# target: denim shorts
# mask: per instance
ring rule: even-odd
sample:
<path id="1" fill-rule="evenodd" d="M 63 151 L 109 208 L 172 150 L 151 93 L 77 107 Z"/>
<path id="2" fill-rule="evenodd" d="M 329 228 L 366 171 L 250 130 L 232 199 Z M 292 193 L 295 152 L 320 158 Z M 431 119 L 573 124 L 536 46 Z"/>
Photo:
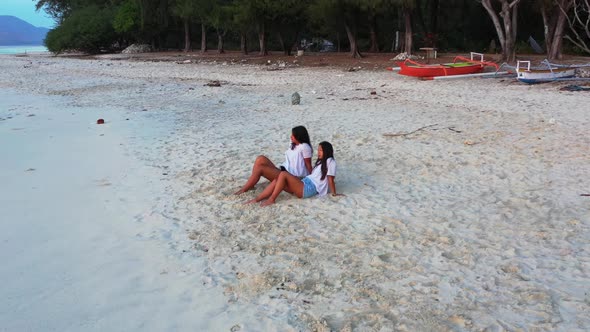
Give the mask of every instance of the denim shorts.
<path id="1" fill-rule="evenodd" d="M 310 179 L 306 177 L 302 179 L 302 181 L 304 186 L 303 189 L 303 197 L 301 198 L 308 198 L 318 194 L 317 190 L 314 184 L 311 179 Z"/>

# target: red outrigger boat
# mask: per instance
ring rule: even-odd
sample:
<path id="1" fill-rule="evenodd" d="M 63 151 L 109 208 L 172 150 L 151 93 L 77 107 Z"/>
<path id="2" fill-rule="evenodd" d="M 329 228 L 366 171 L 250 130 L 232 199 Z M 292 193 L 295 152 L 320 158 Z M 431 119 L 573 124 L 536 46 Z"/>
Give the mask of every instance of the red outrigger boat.
<path id="1" fill-rule="evenodd" d="M 460 56 L 455 57 L 453 63 L 435 64 L 424 64 L 408 59 L 403 62 L 399 62 L 398 64 L 400 68 L 399 74 L 409 76 L 427 78 L 442 76 L 461 75 L 473 74 L 481 72 L 487 66 L 494 67 L 497 71 L 499 67 L 497 64 L 483 60 L 483 54 L 471 52 L 471 59 Z M 481 56 L 481 60 L 474 60 L 472 56 L 477 55 Z"/>

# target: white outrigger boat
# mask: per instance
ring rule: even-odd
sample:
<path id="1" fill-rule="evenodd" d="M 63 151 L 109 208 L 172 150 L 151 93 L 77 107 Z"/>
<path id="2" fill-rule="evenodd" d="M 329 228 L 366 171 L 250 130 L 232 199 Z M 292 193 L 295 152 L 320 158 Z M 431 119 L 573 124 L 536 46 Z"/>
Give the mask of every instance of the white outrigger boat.
<path id="1" fill-rule="evenodd" d="M 531 61 L 524 61 L 518 60 L 516 68 L 517 80 L 526 83 L 531 84 L 555 81 L 574 77 L 575 73 L 576 67 L 560 66 L 552 64 L 547 61 L 542 62 L 548 68 L 538 69 L 531 69 Z"/>

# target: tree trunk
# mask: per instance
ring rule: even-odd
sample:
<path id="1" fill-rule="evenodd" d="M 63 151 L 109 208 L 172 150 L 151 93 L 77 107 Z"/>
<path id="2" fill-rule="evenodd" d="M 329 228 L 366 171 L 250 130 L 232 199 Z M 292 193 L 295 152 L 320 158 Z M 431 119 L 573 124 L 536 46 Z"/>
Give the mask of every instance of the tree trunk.
<path id="1" fill-rule="evenodd" d="M 562 59 L 562 47 L 563 37 L 565 33 L 565 28 L 567 20 L 566 14 L 573 4 L 573 0 L 557 0 L 557 5 L 552 8 L 551 16 L 547 17 L 546 9 L 543 5 L 542 10 L 543 18 L 545 26 L 547 55 L 549 60 Z"/>
<path id="2" fill-rule="evenodd" d="M 511 62 L 515 62 L 515 47 L 517 27 L 517 11 L 520 0 L 500 0 L 501 6 L 501 10 L 499 14 L 494 10 L 491 0 L 482 0 L 481 2 L 483 6 L 488 13 L 493 22 L 495 28 L 502 48 L 502 56 L 504 61 Z M 499 21 L 501 16 L 503 24 Z"/>
<path id="3" fill-rule="evenodd" d="M 245 33 L 241 33 L 240 43 L 240 47 L 242 54 L 247 55 L 248 53 L 247 39 L 247 35 Z"/>
<path id="4" fill-rule="evenodd" d="M 220 30 L 217 31 L 218 41 L 217 53 L 221 54 L 225 53 L 224 46 L 224 38 L 225 32 L 221 33 Z"/>
<path id="5" fill-rule="evenodd" d="M 278 31 L 277 34 L 278 40 L 284 55 L 288 55 L 287 49 L 282 35 L 280 31 Z"/>
<path id="6" fill-rule="evenodd" d="M 422 7 L 421 0 L 415 0 L 415 8 L 414 6 L 415 19 L 418 23 L 419 27 L 421 27 L 423 32 L 428 32 L 429 30 L 426 25 L 423 15 L 422 11 Z"/>
<path id="7" fill-rule="evenodd" d="M 191 44 L 190 37 L 190 26 L 189 21 L 188 19 L 184 19 L 184 32 L 185 45 L 184 52 L 189 52 L 190 50 L 190 42 Z"/>
<path id="8" fill-rule="evenodd" d="M 544 29 L 545 45 L 547 54 L 549 54 L 551 49 L 553 32 L 553 27 L 554 25 L 550 23 L 550 19 L 553 17 L 548 16 L 547 10 L 545 6 L 546 5 L 541 5 L 541 12 L 543 20 Z"/>
<path id="9" fill-rule="evenodd" d="M 292 45 L 288 51 L 287 55 L 290 56 L 293 49 L 298 50 L 299 48 L 299 38 L 300 32 L 298 29 L 295 34 L 294 41 Z"/>
<path id="10" fill-rule="evenodd" d="M 356 38 L 356 34 L 352 31 L 348 25 L 349 24 L 345 24 L 345 27 L 350 45 L 350 53 L 353 58 L 362 58 L 362 56 L 360 52 L 359 51 Z"/>
<path id="11" fill-rule="evenodd" d="M 405 35 L 404 50 L 408 55 L 412 54 L 412 45 L 413 41 L 412 32 L 411 11 L 411 10 L 407 7 L 403 9 L 404 13 L 405 31 Z"/>
<path id="12" fill-rule="evenodd" d="M 374 14 L 370 14 L 372 15 L 369 15 L 369 20 L 370 40 L 371 44 L 369 52 L 374 53 L 375 53 L 379 52 L 378 37 L 377 38 L 376 25 L 376 17 Z"/>
<path id="13" fill-rule="evenodd" d="M 505 38 L 505 45 L 503 45 L 503 57 L 506 61 L 511 62 L 515 62 L 515 34 L 516 30 L 517 6 L 515 6 L 511 9 L 505 0 L 502 5 L 502 10 L 501 15 L 503 19 L 504 24 Z"/>
<path id="14" fill-rule="evenodd" d="M 468 2 L 471 2 L 471 0 L 463 0 L 463 2 L 461 8 L 461 22 L 462 22 L 459 27 L 460 30 L 462 35 L 462 46 L 466 48 L 467 42 L 467 24 L 469 16 L 469 6 Z"/>
<path id="15" fill-rule="evenodd" d="M 206 27 L 204 23 L 201 23 L 201 28 L 202 32 L 201 39 L 201 52 L 203 53 L 207 52 L 207 44 L 206 31 Z"/>
<path id="16" fill-rule="evenodd" d="M 548 60 L 561 59 L 562 57 L 562 44 L 564 32 L 565 31 L 566 15 L 560 11 L 556 26 L 554 30 L 554 34 L 552 38 L 552 41 L 550 49 L 548 53 Z"/>
<path id="17" fill-rule="evenodd" d="M 266 48 L 266 41 L 265 24 L 263 23 L 259 25 L 258 31 L 259 47 L 259 54 L 263 56 L 269 55 L 268 54 L 268 52 Z"/>
<path id="18" fill-rule="evenodd" d="M 439 6 L 439 0 L 433 0 L 432 2 L 431 0 L 430 15 L 430 31 L 434 34 L 435 40 L 438 33 L 438 26 Z M 434 42 L 436 45 L 436 40 Z"/>

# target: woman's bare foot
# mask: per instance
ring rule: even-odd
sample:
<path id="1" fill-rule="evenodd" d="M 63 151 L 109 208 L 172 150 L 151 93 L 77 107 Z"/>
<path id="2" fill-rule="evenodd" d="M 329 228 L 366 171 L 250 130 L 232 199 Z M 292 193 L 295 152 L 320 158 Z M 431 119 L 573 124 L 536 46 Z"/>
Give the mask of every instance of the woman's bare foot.
<path id="1" fill-rule="evenodd" d="M 276 201 L 272 200 L 269 199 L 265 201 L 260 204 L 261 207 L 263 207 L 271 205 L 275 203 L 275 202 Z"/>

